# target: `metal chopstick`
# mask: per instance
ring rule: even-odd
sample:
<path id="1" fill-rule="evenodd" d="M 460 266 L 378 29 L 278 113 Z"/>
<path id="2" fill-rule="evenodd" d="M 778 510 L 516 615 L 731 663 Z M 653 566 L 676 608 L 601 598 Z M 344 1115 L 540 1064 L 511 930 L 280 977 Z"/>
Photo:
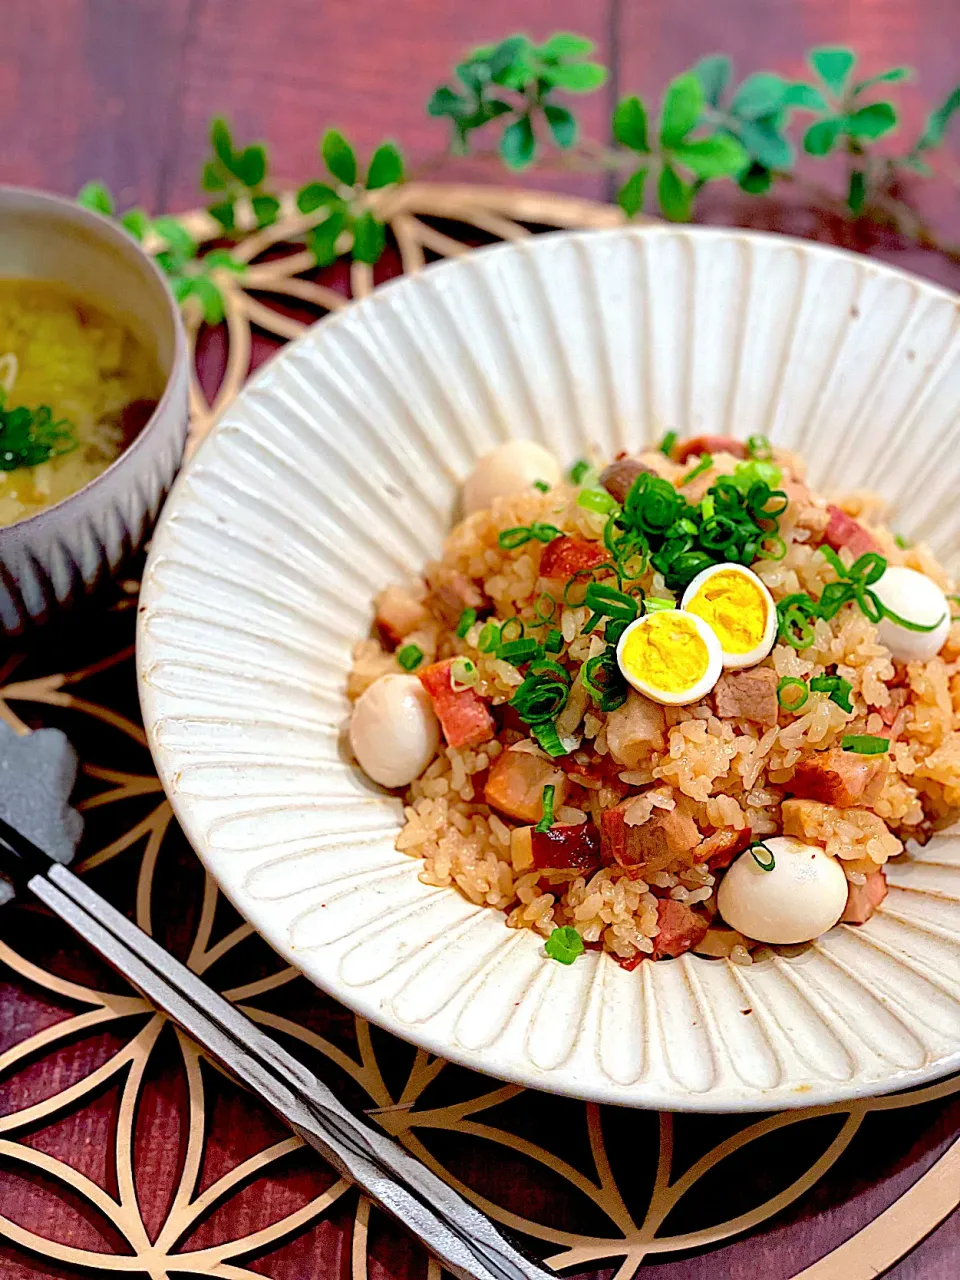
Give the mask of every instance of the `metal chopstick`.
<path id="1" fill-rule="evenodd" d="M 148 998 L 260 1097 L 313 1148 L 422 1240 L 459 1280 L 546 1280 L 550 1274 L 518 1250 L 489 1219 L 390 1138 L 356 1118 L 315 1075 L 227 1001 L 66 868 L 55 862 L 0 818 L 0 868 L 50 908 Z"/>

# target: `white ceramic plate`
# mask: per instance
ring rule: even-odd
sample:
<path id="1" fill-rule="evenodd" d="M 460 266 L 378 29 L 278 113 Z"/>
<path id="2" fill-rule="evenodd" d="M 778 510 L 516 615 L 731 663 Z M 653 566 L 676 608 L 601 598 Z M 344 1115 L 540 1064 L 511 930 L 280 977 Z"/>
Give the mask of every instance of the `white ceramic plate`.
<path id="1" fill-rule="evenodd" d="M 253 378 L 179 481 L 155 538 L 141 598 L 139 665 L 144 719 L 161 777 L 190 840 L 231 900 L 273 946 L 321 987 L 366 1017 L 433 1052 L 496 1076 L 603 1102 L 693 1110 L 765 1109 L 825 1102 L 904 1087 L 960 1067 L 960 840 L 942 836 L 890 874 L 891 891 L 881 912 L 864 928 L 839 927 L 800 955 L 741 967 L 689 956 L 627 972 L 596 951 L 567 968 L 545 958 L 539 936 L 506 930 L 500 914 L 418 881 L 419 863 L 393 849 L 400 804 L 365 781 L 343 752 L 344 686 L 352 644 L 369 630 L 374 592 L 439 553 L 460 483 L 476 457 L 509 436 L 532 436 L 569 462 L 592 446 L 605 455 L 658 438 L 663 432 L 765 434 L 806 454 L 816 485 L 877 488 L 897 503 L 896 525 L 960 568 L 958 304 L 954 296 L 875 262 L 814 245 L 733 231 L 661 228 L 544 236 L 431 267 L 320 323 Z"/>

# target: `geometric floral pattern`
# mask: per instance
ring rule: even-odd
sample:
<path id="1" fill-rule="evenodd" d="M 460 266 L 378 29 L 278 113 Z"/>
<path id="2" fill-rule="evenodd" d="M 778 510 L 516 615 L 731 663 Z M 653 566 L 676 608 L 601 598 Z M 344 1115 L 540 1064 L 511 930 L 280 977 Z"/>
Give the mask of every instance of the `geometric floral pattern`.
<path id="1" fill-rule="evenodd" d="M 866 1280 L 893 1266 L 960 1204 L 960 1077 L 893 1097 L 759 1116 L 675 1116 L 596 1106 L 505 1085 L 431 1057 L 356 1018 L 281 962 L 225 902 L 184 841 L 153 770 L 137 707 L 132 643 L 138 584 L 132 577 L 86 611 L 0 663 L 0 717 L 21 732 L 47 724 L 65 729 L 82 759 L 77 801 L 88 825 L 76 867 L 94 886 L 326 1079 L 344 1101 L 367 1115 L 555 1267 L 577 1274 L 669 1280 L 754 1274 L 774 1280 Z M 90 1274 L 272 1278 L 399 1275 L 439 1280 L 439 1269 L 423 1250 L 331 1170 L 38 906 L 21 899 L 0 913 L 0 1274 L 13 1280 Z M 218 412 L 273 337 L 290 338 L 312 317 L 344 302 L 345 270 L 335 268 L 318 282 L 297 250 L 276 253 L 297 222 L 289 214 L 279 228 L 247 237 L 240 248 L 254 265 L 228 288 L 227 347 L 217 335 L 199 334 L 199 374 L 193 389 L 195 435 L 210 426 L 210 385 Z M 614 210 L 580 201 L 484 188 L 425 188 L 410 184 L 385 208 L 405 270 L 483 237 L 524 235 L 526 223 L 602 226 L 618 219 Z M 918 1275 L 946 1277 L 956 1272 L 956 1217 L 937 1234 Z M 352 273 L 355 294 L 372 284 L 364 267 Z"/>

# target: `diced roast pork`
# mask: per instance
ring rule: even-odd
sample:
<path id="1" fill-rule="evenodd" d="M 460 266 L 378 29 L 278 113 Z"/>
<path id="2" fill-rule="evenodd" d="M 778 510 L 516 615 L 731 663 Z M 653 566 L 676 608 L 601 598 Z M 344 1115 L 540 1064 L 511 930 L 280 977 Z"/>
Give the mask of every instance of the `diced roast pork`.
<path id="1" fill-rule="evenodd" d="M 843 547 L 847 547 L 855 558 L 869 552 L 879 551 L 879 544 L 863 525 L 836 506 L 831 504 L 828 508 L 829 520 L 824 535 L 824 541 L 838 553 Z"/>
<path id="2" fill-rule="evenodd" d="M 611 857 L 634 878 L 641 878 L 646 873 L 652 873 L 666 866 L 679 856 L 688 853 L 700 843 L 700 833 L 692 818 L 676 810 L 654 809 L 649 818 L 639 825 L 633 825 L 626 820 L 632 799 L 601 813 L 601 832 L 605 853 Z"/>
<path id="3" fill-rule="evenodd" d="M 601 865 L 601 846 L 600 835 L 595 825 L 590 821 L 577 824 L 557 824 L 543 832 L 536 831 L 533 826 L 516 827 L 511 833 L 511 859 L 514 870 L 518 875 L 534 871 L 569 871 L 588 876 Z"/>
<path id="4" fill-rule="evenodd" d="M 747 456 L 746 446 L 744 442 L 731 437 L 705 435 L 678 442 L 674 447 L 671 455 L 675 461 L 682 463 L 705 454 L 727 453 L 744 460 Z"/>
<path id="5" fill-rule="evenodd" d="M 545 546 L 540 563 L 540 573 L 542 577 L 568 580 L 580 571 L 592 569 L 605 562 L 608 557 L 606 550 L 602 544 L 571 536 L 564 536 L 555 539 Z"/>
<path id="6" fill-rule="evenodd" d="M 741 670 L 726 672 L 719 680 L 714 691 L 716 712 L 719 718 L 745 719 L 766 727 L 777 724 L 779 706 L 777 698 L 778 676 L 771 667 L 754 667 Z"/>
<path id="7" fill-rule="evenodd" d="M 659 934 L 654 938 L 653 958 L 677 957 L 696 946 L 702 941 L 710 925 L 705 917 L 687 905 L 670 899 L 661 899 L 658 903 Z"/>
<path id="8" fill-rule="evenodd" d="M 615 460 L 600 473 L 599 482 L 619 504 L 623 504 L 629 491 L 637 477 L 644 473 L 657 474 L 654 467 L 634 457 L 625 456 Z"/>
<path id="9" fill-rule="evenodd" d="M 543 789 L 546 785 L 554 785 L 554 808 L 563 804 L 568 786 L 566 775 L 548 759 L 525 750 L 508 749 L 499 756 L 491 768 L 484 789 L 485 802 L 508 817 L 527 823 L 535 823 L 543 817 L 542 801 Z"/>
<path id="10" fill-rule="evenodd" d="M 752 831 L 749 826 L 740 830 L 722 829 L 715 832 L 704 839 L 695 852 L 695 860 L 699 863 L 706 863 L 710 870 L 719 870 L 728 867 L 738 855 L 746 849 L 752 840 Z"/>
<path id="11" fill-rule="evenodd" d="M 868 874 L 863 885 L 849 883 L 847 903 L 841 918 L 843 922 L 854 924 L 865 924 L 887 896 L 886 876 L 882 869 Z"/>
<path id="12" fill-rule="evenodd" d="M 834 748 L 814 754 L 800 761 L 796 766 L 792 780 L 786 784 L 786 790 L 796 797 L 817 801 L 840 808 L 862 805 L 871 806 L 875 804 L 883 788 L 889 768 L 889 760 L 887 755 L 868 757 Z"/>
<path id="13" fill-rule="evenodd" d="M 487 704 L 472 688 L 453 690 L 451 678 L 451 668 L 455 660 L 450 658 L 429 666 L 417 674 L 432 703 L 448 745 L 452 747 L 476 746 L 495 737 L 496 726 Z"/>
<path id="14" fill-rule="evenodd" d="M 434 607 L 436 611 L 447 625 L 454 627 L 458 624 L 464 610 L 470 608 L 481 610 L 489 605 L 477 584 L 458 571 L 439 579 L 428 579 L 432 594 Z"/>

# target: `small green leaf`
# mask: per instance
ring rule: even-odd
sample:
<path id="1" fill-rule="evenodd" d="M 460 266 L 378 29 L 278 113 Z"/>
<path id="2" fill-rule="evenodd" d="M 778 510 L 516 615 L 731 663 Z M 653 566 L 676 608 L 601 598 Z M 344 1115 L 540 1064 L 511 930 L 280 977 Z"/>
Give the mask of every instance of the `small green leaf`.
<path id="1" fill-rule="evenodd" d="M 211 250 L 201 259 L 204 269 L 225 269 L 239 275 L 245 272 L 247 264 L 237 260 L 229 250 L 221 248 Z"/>
<path id="2" fill-rule="evenodd" d="M 150 228 L 150 219 L 142 208 L 133 208 L 124 213 L 120 220 L 122 226 L 138 241 L 142 241 Z"/>
<path id="3" fill-rule="evenodd" d="M 743 121 L 737 127 L 738 137 L 751 159 L 766 169 L 775 170 L 789 169 L 793 163 L 793 150 L 789 142 L 777 129 L 774 125 L 763 119 L 758 121 Z"/>
<path id="4" fill-rule="evenodd" d="M 830 91 L 837 95 L 841 94 L 856 60 L 853 50 L 841 47 L 823 47 L 811 51 L 809 55 L 809 63 Z"/>
<path id="5" fill-rule="evenodd" d="M 845 129 L 851 136 L 875 139 L 880 137 L 894 129 L 897 122 L 897 113 L 892 104 L 887 102 L 877 102 L 861 108 L 847 117 L 845 121 Z"/>
<path id="6" fill-rule="evenodd" d="M 828 106 L 823 94 L 815 87 L 802 82 L 797 82 L 786 85 L 781 103 L 783 107 L 795 107 L 813 112 L 826 111 Z"/>
<path id="7" fill-rule="evenodd" d="M 805 134 L 803 142 L 804 150 L 809 154 L 815 156 L 822 156 L 829 153 L 834 147 L 843 127 L 843 118 L 833 118 L 812 124 Z"/>
<path id="8" fill-rule="evenodd" d="M 614 112 L 612 122 L 613 135 L 621 144 L 641 153 L 649 152 L 646 110 L 641 100 L 635 94 L 620 100 Z"/>
<path id="9" fill-rule="evenodd" d="M 532 47 L 528 38 L 522 35 L 515 35 L 505 39 L 487 53 L 485 60 L 489 77 L 494 83 L 509 85 L 522 82 L 530 73 L 528 62 Z"/>
<path id="10" fill-rule="evenodd" d="M 642 210 L 645 185 L 648 174 L 648 167 L 643 167 L 630 176 L 617 193 L 617 202 L 630 219 Z"/>
<path id="11" fill-rule="evenodd" d="M 912 69 L 907 67 L 897 67 L 867 78 L 855 84 L 852 91 L 853 95 L 857 96 L 875 84 L 890 82 L 898 82 L 910 79 L 913 73 Z"/>
<path id="12" fill-rule="evenodd" d="M 770 170 L 755 162 L 739 176 L 738 183 L 742 190 L 749 194 L 760 195 L 765 194 L 770 188 L 772 184 L 772 175 Z"/>
<path id="13" fill-rule="evenodd" d="M 321 152 L 323 160 L 334 177 L 347 186 L 352 186 L 356 183 L 357 167 L 355 154 L 349 143 L 339 131 L 331 129 L 324 134 L 321 145 Z"/>
<path id="14" fill-rule="evenodd" d="M 196 257 L 197 251 L 197 244 L 178 220 L 169 216 L 161 216 L 154 220 L 153 227 L 157 234 L 163 238 L 172 252 L 184 259 L 192 259 Z"/>
<path id="15" fill-rule="evenodd" d="M 753 120 L 775 113 L 782 105 L 787 86 L 782 77 L 772 73 L 758 72 L 748 77 L 740 84 L 730 104 L 730 113 L 742 119 Z"/>
<path id="16" fill-rule="evenodd" d="M 341 205 L 342 201 L 338 194 L 328 185 L 317 182 L 307 184 L 298 191 L 296 201 L 298 210 L 304 214 L 309 214 L 321 207 Z"/>
<path id="17" fill-rule="evenodd" d="M 668 163 L 663 165 L 659 176 L 657 192 L 659 205 L 664 216 L 671 221 L 680 222 L 689 221 L 692 209 L 693 192 L 692 188 L 683 183 L 671 165 Z"/>
<path id="18" fill-rule="evenodd" d="M 306 237 L 307 247 L 313 254 L 319 266 L 325 266 L 334 262 L 338 256 L 336 242 L 347 226 L 347 210 L 342 207 L 338 209 L 332 209 L 327 218 L 319 225 L 309 230 Z"/>
<path id="19" fill-rule="evenodd" d="M 668 85 L 663 99 L 660 126 L 660 142 L 663 147 L 669 149 L 677 145 L 698 124 L 704 105 L 703 87 L 697 76 L 690 71 L 677 77 Z"/>
<path id="20" fill-rule="evenodd" d="M 371 212 L 366 211 L 355 221 L 354 230 L 353 258 L 372 265 L 378 261 L 384 250 L 386 242 L 385 225 L 374 218 Z"/>
<path id="21" fill-rule="evenodd" d="M 952 91 L 943 104 L 929 115 L 924 130 L 915 147 L 915 151 L 930 149 L 939 146 L 943 140 L 950 121 L 954 113 L 960 110 L 960 83 Z"/>
<path id="22" fill-rule="evenodd" d="M 233 172 L 246 187 L 255 188 L 263 181 L 266 173 L 266 154 L 263 145 L 253 145 L 246 148 L 242 153 L 235 157 Z"/>
<path id="23" fill-rule="evenodd" d="M 221 323 L 224 317 L 224 304 L 222 294 L 216 285 L 209 279 L 202 277 L 195 277 L 190 280 L 189 285 L 188 296 L 196 296 L 202 305 L 204 321 L 211 326 Z"/>
<path id="24" fill-rule="evenodd" d="M 233 200 L 228 200 L 208 207 L 208 213 L 218 222 L 225 232 L 229 233 L 234 231 L 236 226 L 235 211 L 235 205 Z"/>
<path id="25" fill-rule="evenodd" d="M 743 146 L 730 135 L 719 134 L 713 137 L 680 144 L 672 150 L 674 159 L 703 180 L 735 176 L 749 166 L 749 158 Z"/>
<path id="26" fill-rule="evenodd" d="M 542 58 L 559 58 L 584 56 L 592 52 L 595 47 L 594 42 L 583 36 L 572 33 L 560 32 L 552 34 L 538 50 Z"/>
<path id="27" fill-rule="evenodd" d="M 253 196 L 251 203 L 257 227 L 263 228 L 276 222 L 280 209 L 280 202 L 274 195 L 265 193 Z"/>
<path id="28" fill-rule="evenodd" d="M 227 182 L 223 175 L 222 166 L 216 161 L 207 161 L 203 167 L 201 180 L 202 190 L 210 193 L 222 191 L 226 188 Z"/>
<path id="29" fill-rule="evenodd" d="M 86 183 L 77 194 L 76 202 L 83 207 L 106 216 L 111 216 L 114 211 L 114 200 L 109 190 L 104 183 L 95 180 Z"/>
<path id="30" fill-rule="evenodd" d="M 536 146 L 532 127 L 529 117 L 525 115 L 506 127 L 500 142 L 500 153 L 509 168 L 517 170 L 527 167 L 534 158 Z"/>
<path id="31" fill-rule="evenodd" d="M 210 126 L 210 141 L 217 156 L 227 169 L 232 173 L 233 161 L 233 154 L 232 139 L 229 127 L 224 118 L 219 116 L 212 118 Z"/>
<path id="32" fill-rule="evenodd" d="M 577 125 L 575 117 L 567 108 L 547 102 L 544 107 L 544 115 L 551 133 L 558 147 L 565 150 L 575 144 L 577 136 Z"/>
<path id="33" fill-rule="evenodd" d="M 850 175 L 847 203 L 849 208 L 854 215 L 859 215 L 864 207 L 866 192 L 866 177 L 864 172 L 860 170 L 853 170 Z"/>
<path id="34" fill-rule="evenodd" d="M 599 64 L 588 62 L 561 63 L 551 69 L 550 79 L 556 87 L 572 93 L 586 93 L 594 91 L 605 83 L 608 77 L 608 69 Z"/>
<path id="35" fill-rule="evenodd" d="M 395 144 L 387 142 L 380 145 L 373 154 L 367 173 L 366 186 L 369 190 L 379 189 L 402 181 L 404 173 L 403 159 Z"/>
<path id="36" fill-rule="evenodd" d="M 469 108 L 466 99 L 452 91 L 449 87 L 444 85 L 437 88 L 432 95 L 427 104 L 427 113 L 434 117 L 442 117 L 446 116 L 457 117 L 467 112 Z"/>
<path id="37" fill-rule="evenodd" d="M 706 101 L 713 106 L 717 106 L 730 78 L 732 71 L 732 63 L 728 56 L 720 54 L 706 57 L 700 60 L 692 69 L 700 81 Z"/>

